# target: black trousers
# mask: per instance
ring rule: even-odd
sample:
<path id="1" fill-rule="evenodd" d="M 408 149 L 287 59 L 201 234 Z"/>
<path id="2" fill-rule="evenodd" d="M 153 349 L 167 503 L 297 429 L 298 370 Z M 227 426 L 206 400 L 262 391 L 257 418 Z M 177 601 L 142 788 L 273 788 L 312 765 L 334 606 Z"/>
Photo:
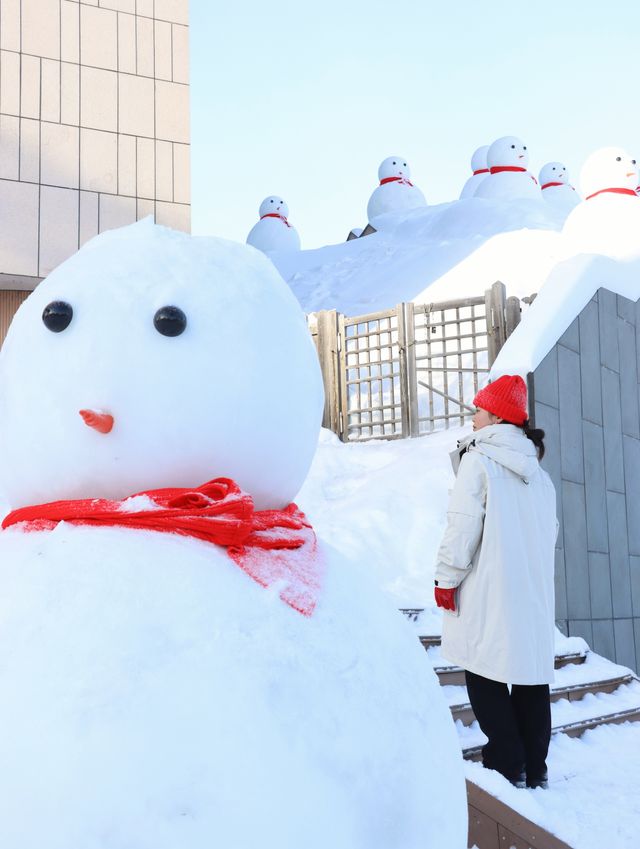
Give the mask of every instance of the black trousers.
<path id="1" fill-rule="evenodd" d="M 551 717 L 549 691 L 549 685 L 512 685 L 510 694 L 507 684 L 485 678 L 469 671 L 465 671 L 467 689 L 470 702 L 481 729 L 488 739 L 488 743 L 483 747 L 483 766 L 500 772 L 513 783 L 525 772 L 528 783 L 539 780 L 547 773 L 546 761 L 551 733 Z"/>

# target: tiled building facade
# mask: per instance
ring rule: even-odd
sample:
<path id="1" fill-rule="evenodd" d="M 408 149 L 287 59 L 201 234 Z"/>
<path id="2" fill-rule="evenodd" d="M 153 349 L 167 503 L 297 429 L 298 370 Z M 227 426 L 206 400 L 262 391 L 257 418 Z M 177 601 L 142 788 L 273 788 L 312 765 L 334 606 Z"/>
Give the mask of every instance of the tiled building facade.
<path id="1" fill-rule="evenodd" d="M 547 451 L 543 463 L 553 480 L 557 491 L 560 528 L 556 548 L 556 613 L 559 626 L 567 635 L 583 637 L 596 652 L 640 672 L 640 413 L 640 305 L 601 288 L 577 317 L 535 371 L 530 382 L 535 424 L 545 430 Z"/>
<path id="2" fill-rule="evenodd" d="M 0 0 L 0 290 L 29 289 L 96 233 L 154 214 L 156 222 L 187 231 L 190 226 L 188 0 Z"/>

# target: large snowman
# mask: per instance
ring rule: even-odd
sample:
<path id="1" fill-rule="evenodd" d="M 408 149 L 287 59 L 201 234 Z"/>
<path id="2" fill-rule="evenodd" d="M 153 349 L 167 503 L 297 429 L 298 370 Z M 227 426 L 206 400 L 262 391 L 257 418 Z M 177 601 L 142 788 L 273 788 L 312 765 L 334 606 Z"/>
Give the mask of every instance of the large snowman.
<path id="1" fill-rule="evenodd" d="M 309 522 L 290 502 L 304 480 L 317 440 L 323 397 L 318 364 L 303 314 L 271 263 L 257 251 L 224 240 L 197 239 L 143 222 L 96 237 L 43 281 L 17 312 L 0 356 L 0 486 L 11 508 L 0 536 L 0 846 L 16 849 L 328 849 L 462 849 L 466 844 L 466 801 L 461 756 L 453 724 L 428 660 L 408 623 L 370 582 L 365 565 L 348 562 L 315 536 Z"/>
<path id="2" fill-rule="evenodd" d="M 555 160 L 544 165 L 539 173 L 539 182 L 542 195 L 544 200 L 555 208 L 568 213 L 580 203 L 581 199 L 569 181 L 569 176 L 566 166 L 562 163 Z"/>
<path id="3" fill-rule="evenodd" d="M 640 254 L 640 198 L 635 191 L 638 184 L 638 163 L 625 150 L 615 147 L 606 147 L 593 152 L 584 163 L 580 177 L 580 186 L 585 199 L 568 216 L 562 232 L 566 254 L 581 253 L 601 253 L 617 259 Z"/>
<path id="4" fill-rule="evenodd" d="M 298 233 L 294 226 L 288 221 L 289 208 L 286 202 L 279 196 L 272 195 L 263 200 L 259 208 L 259 219 L 248 234 L 246 243 L 266 253 L 274 251 L 299 251 L 301 246 Z"/>
<path id="5" fill-rule="evenodd" d="M 532 174 L 528 171 L 529 157 L 527 147 L 522 140 L 514 136 L 506 136 L 498 139 L 491 144 L 487 153 L 487 162 L 490 172 L 476 189 L 475 196 L 490 199 L 508 200 L 526 198 L 539 200 L 541 196 L 537 182 Z"/>
<path id="6" fill-rule="evenodd" d="M 465 183 L 460 195 L 460 200 L 474 196 L 476 190 L 490 172 L 487 163 L 487 154 L 489 149 L 489 145 L 485 145 L 476 149 L 473 154 L 471 160 L 471 167 L 472 173 Z"/>
<path id="7" fill-rule="evenodd" d="M 426 201 L 422 191 L 411 182 L 411 171 L 407 162 L 403 157 L 395 156 L 389 156 L 381 163 L 378 170 L 379 185 L 375 188 L 368 201 L 367 210 L 368 221 L 375 226 L 375 219 L 379 216 L 391 213 L 401 213 L 417 208 L 426 206 Z"/>

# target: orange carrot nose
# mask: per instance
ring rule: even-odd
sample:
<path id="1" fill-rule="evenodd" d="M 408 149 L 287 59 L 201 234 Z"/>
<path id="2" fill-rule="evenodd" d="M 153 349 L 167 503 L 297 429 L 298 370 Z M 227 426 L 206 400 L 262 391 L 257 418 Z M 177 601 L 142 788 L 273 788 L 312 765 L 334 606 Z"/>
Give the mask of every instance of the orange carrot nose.
<path id="1" fill-rule="evenodd" d="M 90 410 L 84 409 L 79 411 L 79 413 L 83 419 L 86 425 L 96 430 L 101 433 L 106 434 L 112 430 L 114 422 L 114 417 L 108 414 L 100 413 Z"/>

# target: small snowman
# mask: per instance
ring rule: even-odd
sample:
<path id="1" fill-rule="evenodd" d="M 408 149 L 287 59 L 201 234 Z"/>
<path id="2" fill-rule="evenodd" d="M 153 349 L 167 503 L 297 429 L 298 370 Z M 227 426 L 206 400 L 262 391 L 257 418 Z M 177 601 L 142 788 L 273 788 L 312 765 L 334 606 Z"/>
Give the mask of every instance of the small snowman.
<path id="1" fill-rule="evenodd" d="M 600 253 L 617 259 L 640 254 L 640 199 L 636 191 L 638 184 L 638 162 L 624 150 L 617 147 L 605 147 L 594 152 L 586 160 L 581 171 L 580 186 L 585 199 L 570 213 L 565 223 L 562 233 L 567 253 Z"/>
<path id="2" fill-rule="evenodd" d="M 427 206 L 424 194 L 410 181 L 411 171 L 405 159 L 398 156 L 390 156 L 383 161 L 379 167 L 378 172 L 379 184 L 373 192 L 368 202 L 367 209 L 368 222 L 375 226 L 374 219 L 388 213 L 402 213 L 417 208 Z"/>
<path id="3" fill-rule="evenodd" d="M 475 196 L 488 199 L 512 200 L 525 198 L 530 199 L 540 199 L 541 195 L 536 179 L 527 169 L 529 162 L 529 154 L 526 146 L 519 138 L 512 136 L 506 136 L 498 139 L 491 144 L 487 153 L 487 162 L 490 172 L 476 189 Z"/>
<path id="4" fill-rule="evenodd" d="M 569 182 L 569 176 L 566 166 L 559 162 L 549 162 L 543 166 L 539 174 L 539 183 L 544 200 L 555 207 L 568 213 L 580 203 L 580 198 L 575 189 Z"/>
<path id="5" fill-rule="evenodd" d="M 259 210 L 259 220 L 253 227 L 247 236 L 246 243 L 265 253 L 276 251 L 295 251 L 300 250 L 300 240 L 297 230 L 288 222 L 289 208 L 285 201 L 278 196 L 269 196 L 262 201 Z"/>
<path id="6" fill-rule="evenodd" d="M 489 144 L 476 149 L 471 158 L 471 166 L 472 174 L 465 183 L 460 195 L 460 200 L 474 196 L 476 190 L 490 172 L 487 163 L 487 155 L 489 148 Z"/>
<path id="7" fill-rule="evenodd" d="M 102 849 L 254 849 L 259 846 L 287 849 L 460 849 L 466 837 L 466 794 L 459 742 L 440 687 L 415 633 L 361 567 L 316 537 L 309 521 L 293 503 L 315 452 L 323 403 L 321 374 L 305 318 L 289 288 L 265 256 L 236 243 L 190 236 L 143 222 L 98 236 L 50 274 L 18 310 L 0 354 L 0 489 L 11 507 L 0 535 L 0 846 L 16 849 L 91 847 Z"/>

